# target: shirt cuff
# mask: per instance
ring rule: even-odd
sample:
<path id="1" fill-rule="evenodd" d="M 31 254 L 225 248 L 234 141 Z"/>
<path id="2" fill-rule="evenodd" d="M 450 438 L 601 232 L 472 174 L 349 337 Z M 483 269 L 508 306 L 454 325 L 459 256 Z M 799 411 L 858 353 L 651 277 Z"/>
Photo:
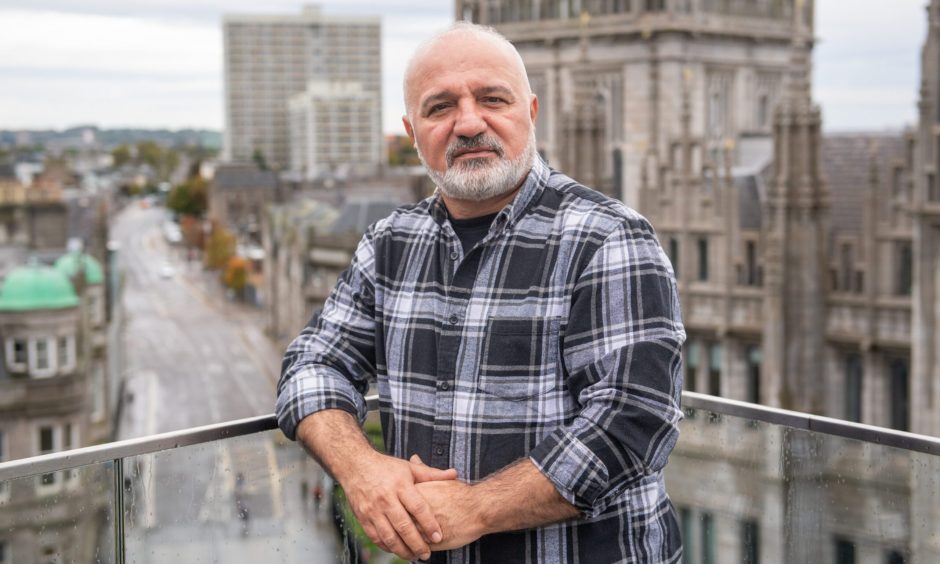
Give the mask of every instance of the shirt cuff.
<path id="1" fill-rule="evenodd" d="M 284 434 L 291 440 L 296 440 L 296 428 L 305 417 L 320 411 L 330 409 L 338 409 L 348 412 L 356 418 L 361 426 L 364 422 L 367 414 L 367 406 L 365 400 L 352 384 L 338 374 L 333 378 L 329 378 L 329 384 L 325 386 L 322 371 L 331 371 L 327 368 L 317 367 L 318 375 L 312 375 L 313 370 L 309 369 L 297 374 L 282 388 L 276 403 L 276 414 L 278 425 Z M 320 385 L 313 386 L 311 380 Z"/>
<path id="2" fill-rule="evenodd" d="M 607 503 L 597 503 L 603 499 L 609 481 L 608 470 L 601 460 L 585 445 L 572 434 L 562 429 L 558 429 L 537 445 L 530 454 L 531 461 L 555 486 L 564 499 L 581 511 L 587 517 L 592 517 L 602 512 Z"/>

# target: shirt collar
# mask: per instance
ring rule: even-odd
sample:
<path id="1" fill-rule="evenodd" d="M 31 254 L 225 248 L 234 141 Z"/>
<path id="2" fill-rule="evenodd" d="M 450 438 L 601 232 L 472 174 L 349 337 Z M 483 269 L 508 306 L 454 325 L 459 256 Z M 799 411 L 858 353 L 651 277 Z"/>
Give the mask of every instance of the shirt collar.
<path id="1" fill-rule="evenodd" d="M 509 227 L 515 224 L 524 216 L 532 202 L 536 200 L 546 186 L 550 172 L 549 168 L 540 155 L 536 154 L 533 165 L 516 195 L 517 196 L 499 212 L 493 222 L 491 232 L 504 226 Z M 428 211 L 436 223 L 443 226 L 448 220 L 448 214 L 438 187 L 433 194 Z"/>

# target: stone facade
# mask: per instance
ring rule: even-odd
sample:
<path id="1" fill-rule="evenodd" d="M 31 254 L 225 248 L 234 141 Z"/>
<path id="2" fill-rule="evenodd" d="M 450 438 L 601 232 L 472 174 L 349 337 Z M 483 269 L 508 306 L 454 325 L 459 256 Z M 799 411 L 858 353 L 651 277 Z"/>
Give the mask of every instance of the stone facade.
<path id="1" fill-rule="evenodd" d="M 0 456 L 3 460 L 24 458 L 111 441 L 114 410 L 109 388 L 106 306 L 103 274 L 96 262 L 94 276 L 78 270 L 72 277 L 58 268 L 36 265 L 15 270 L 8 275 L 0 295 L 0 341 L 3 345 L 0 384 Z M 110 476 L 101 465 L 23 478 L 0 484 L 0 551 L 9 562 L 94 562 L 100 528 L 107 518 Z M 46 288 L 35 295 L 45 296 L 46 304 L 18 299 L 31 290 L 21 277 L 18 290 L 10 281 L 24 273 L 36 282 L 32 286 Z M 42 280 L 57 277 L 66 299 L 57 303 L 47 301 L 50 295 Z"/>
<path id="2" fill-rule="evenodd" d="M 537 131 L 539 149 L 549 163 L 581 181 L 637 207 L 641 174 L 645 162 L 668 163 L 681 129 L 684 98 L 691 106 L 687 128 L 701 143 L 693 156 L 699 164 L 707 155 L 716 161 L 729 139 L 742 148 L 744 139 L 772 134 L 772 113 L 787 85 L 790 66 L 790 40 L 794 31 L 794 0 L 734 2 L 710 0 L 456 0 L 457 18 L 494 26 L 517 46 L 526 64 L 533 90 L 541 100 Z M 812 38 L 812 1 L 803 4 L 807 37 Z M 745 164 L 743 150 L 734 155 L 736 164 Z"/>

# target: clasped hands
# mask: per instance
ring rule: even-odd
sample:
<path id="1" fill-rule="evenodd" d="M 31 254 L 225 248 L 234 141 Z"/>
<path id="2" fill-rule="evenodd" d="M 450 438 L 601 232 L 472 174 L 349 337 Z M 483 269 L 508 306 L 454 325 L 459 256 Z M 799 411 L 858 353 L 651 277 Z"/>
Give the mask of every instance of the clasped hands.
<path id="1" fill-rule="evenodd" d="M 455 469 L 441 470 L 425 465 L 416 454 L 407 461 L 376 452 L 340 480 L 352 509 L 369 538 L 381 549 L 408 560 L 429 558 L 431 550 L 444 550 L 460 547 L 476 540 L 485 533 L 483 522 L 472 496 L 472 486 L 459 480 Z"/>

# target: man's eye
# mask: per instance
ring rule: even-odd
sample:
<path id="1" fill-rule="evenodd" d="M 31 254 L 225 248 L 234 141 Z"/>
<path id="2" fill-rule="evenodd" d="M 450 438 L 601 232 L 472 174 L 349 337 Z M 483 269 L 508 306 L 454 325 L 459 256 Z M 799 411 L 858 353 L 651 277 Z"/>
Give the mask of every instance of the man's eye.
<path id="1" fill-rule="evenodd" d="M 505 103 L 505 100 L 499 97 L 492 96 L 483 98 L 483 102 L 489 104 L 500 104 Z"/>
<path id="2" fill-rule="evenodd" d="M 428 116 L 432 115 L 437 112 L 442 111 L 448 107 L 448 103 L 440 103 L 430 107 L 427 112 Z"/>

